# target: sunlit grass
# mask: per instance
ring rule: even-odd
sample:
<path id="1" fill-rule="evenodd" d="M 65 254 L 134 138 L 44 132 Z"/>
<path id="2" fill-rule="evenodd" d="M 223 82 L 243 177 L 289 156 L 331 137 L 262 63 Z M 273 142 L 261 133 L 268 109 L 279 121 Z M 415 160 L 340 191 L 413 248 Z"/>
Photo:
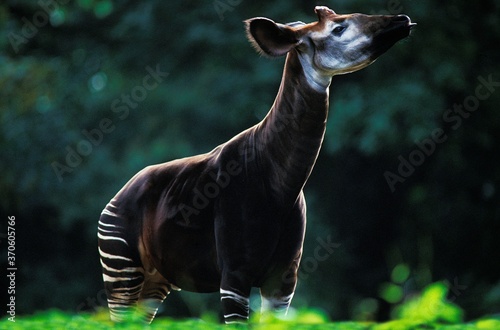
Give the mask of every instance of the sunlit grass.
<path id="1" fill-rule="evenodd" d="M 89 329 L 93 330 L 104 329 L 187 329 L 192 330 L 215 329 L 243 329 L 268 330 L 311 329 L 354 330 L 405 330 L 416 329 L 471 330 L 475 329 L 500 330 L 500 318 L 485 318 L 472 322 L 464 323 L 464 312 L 459 306 L 448 300 L 449 286 L 441 282 L 437 282 L 428 286 L 418 295 L 399 304 L 394 306 L 393 315 L 394 320 L 383 323 L 346 321 L 342 322 L 332 322 L 325 311 L 318 309 L 290 309 L 288 315 L 252 313 L 249 323 L 244 325 L 233 325 L 225 326 L 219 322 L 219 317 L 215 314 L 204 314 L 201 318 L 191 319 L 176 319 L 161 317 L 155 319 L 151 326 L 141 322 L 141 315 L 139 311 L 133 312 L 126 317 L 126 322 L 117 325 L 110 321 L 108 311 L 103 309 L 91 314 L 71 314 L 56 310 L 41 312 L 34 315 L 17 317 L 13 323 L 7 317 L 0 321 L 0 329 Z"/>
<path id="2" fill-rule="evenodd" d="M 480 319 L 473 322 L 464 323 L 464 312 L 460 307 L 448 300 L 449 286 L 441 282 L 437 282 L 428 286 L 419 294 L 394 307 L 393 314 L 394 320 L 383 323 L 347 321 L 343 322 L 332 322 L 324 311 L 317 309 L 290 309 L 288 315 L 266 314 L 252 313 L 249 323 L 244 325 L 232 325 L 226 326 L 220 323 L 217 314 L 205 314 L 201 318 L 180 320 L 162 317 L 156 318 L 150 326 L 141 322 L 140 312 L 132 313 L 127 317 L 127 322 L 116 324 L 110 321 L 108 312 L 105 308 L 95 313 L 70 314 L 57 310 L 50 310 L 27 316 L 16 316 L 14 323 L 7 318 L 0 320 L 0 329 L 62 329 L 87 329 L 91 330 L 108 329 L 185 329 L 193 330 L 218 329 L 230 330 L 235 329 L 275 330 L 304 329 L 361 330 L 407 330 L 420 329 L 453 330 L 471 330 L 475 329 L 494 330 L 500 330 L 500 317 L 493 317 Z"/>
<path id="3" fill-rule="evenodd" d="M 145 325 L 140 322 L 132 321 L 121 324 L 115 324 L 110 321 L 105 310 L 92 314 L 70 314 L 55 310 L 51 310 L 28 316 L 16 317 L 16 322 L 12 322 L 5 318 L 0 321 L 0 329 L 52 329 L 56 330 L 71 329 L 87 329 L 91 330 L 106 329 L 188 329 L 193 330 L 216 329 L 224 329 L 229 330 L 236 329 L 277 330 L 300 329 L 362 330 L 376 330 L 439 329 L 448 330 L 471 329 L 500 330 L 500 320 L 491 318 L 463 324 L 444 324 L 437 322 L 431 322 L 415 319 L 408 319 L 396 320 L 384 323 L 362 322 L 331 322 L 323 311 L 315 310 L 306 310 L 292 311 L 292 315 L 285 318 L 269 315 L 254 315 L 248 325 L 226 325 L 219 324 L 215 315 L 206 315 L 199 319 L 192 319 L 178 320 L 167 318 L 158 318 L 150 325 Z"/>

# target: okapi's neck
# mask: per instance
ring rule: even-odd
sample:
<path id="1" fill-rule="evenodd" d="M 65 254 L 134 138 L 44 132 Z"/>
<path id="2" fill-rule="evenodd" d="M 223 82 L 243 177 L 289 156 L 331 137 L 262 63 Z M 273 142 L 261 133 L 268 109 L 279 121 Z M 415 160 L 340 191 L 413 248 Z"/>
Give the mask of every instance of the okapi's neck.
<path id="1" fill-rule="evenodd" d="M 288 53 L 279 91 L 271 110 L 260 124 L 256 132 L 256 142 L 261 146 L 256 146 L 258 158 L 262 165 L 268 167 L 269 172 L 271 189 L 287 199 L 296 198 L 305 184 L 312 170 L 321 147 L 325 131 L 328 112 L 328 87 L 320 92 L 311 87 L 308 82 L 296 50 L 292 50 Z"/>

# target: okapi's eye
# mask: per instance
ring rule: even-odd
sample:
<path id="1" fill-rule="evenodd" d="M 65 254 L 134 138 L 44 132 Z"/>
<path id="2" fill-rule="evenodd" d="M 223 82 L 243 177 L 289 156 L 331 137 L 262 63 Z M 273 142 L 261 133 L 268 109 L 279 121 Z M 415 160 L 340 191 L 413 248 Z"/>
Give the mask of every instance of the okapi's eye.
<path id="1" fill-rule="evenodd" d="M 346 27 L 347 26 L 339 25 L 335 27 L 332 32 L 335 36 L 339 36 L 345 31 Z"/>

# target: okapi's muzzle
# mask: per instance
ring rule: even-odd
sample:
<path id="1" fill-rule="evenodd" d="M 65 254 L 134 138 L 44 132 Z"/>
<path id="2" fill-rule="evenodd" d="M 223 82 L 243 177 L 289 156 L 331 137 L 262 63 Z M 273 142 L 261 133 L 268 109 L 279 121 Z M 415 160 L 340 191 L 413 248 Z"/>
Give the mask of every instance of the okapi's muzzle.
<path id="1" fill-rule="evenodd" d="M 417 24 L 411 22 L 411 19 L 406 15 L 398 15 L 394 16 L 383 16 L 378 24 L 372 27 L 374 33 L 371 47 L 372 58 L 375 59 L 385 52 L 397 42 L 409 36 L 411 29 Z"/>

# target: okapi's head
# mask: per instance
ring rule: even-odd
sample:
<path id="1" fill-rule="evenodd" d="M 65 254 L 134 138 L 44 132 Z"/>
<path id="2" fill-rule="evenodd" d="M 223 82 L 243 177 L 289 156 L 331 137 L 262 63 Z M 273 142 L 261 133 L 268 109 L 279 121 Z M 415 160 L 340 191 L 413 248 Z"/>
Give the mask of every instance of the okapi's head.
<path id="1" fill-rule="evenodd" d="M 397 15 L 393 16 L 385 15 L 339 14 L 324 6 L 316 6 L 315 11 L 319 18 L 317 22 L 307 24 L 300 22 L 285 24 L 276 23 L 270 19 L 261 17 L 250 19 L 245 22 L 249 39 L 259 51 L 270 56 L 279 56 L 284 55 L 292 49 L 296 49 L 307 76 L 314 79 L 318 83 L 328 83 L 333 75 L 342 74 L 356 71 L 369 65 L 398 41 L 409 35 L 411 27 L 415 25 L 407 15 Z"/>

